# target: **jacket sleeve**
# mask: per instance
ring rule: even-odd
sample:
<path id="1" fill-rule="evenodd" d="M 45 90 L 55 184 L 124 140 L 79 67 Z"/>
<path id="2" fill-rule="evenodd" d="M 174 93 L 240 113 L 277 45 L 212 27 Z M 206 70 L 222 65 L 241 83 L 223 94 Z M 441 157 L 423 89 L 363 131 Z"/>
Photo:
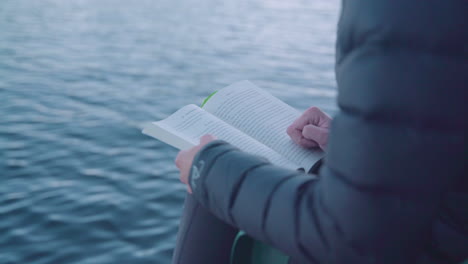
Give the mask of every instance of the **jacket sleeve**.
<path id="1" fill-rule="evenodd" d="M 191 176 L 191 183 L 195 197 L 221 219 L 245 231 L 256 238 L 271 244 L 297 259 L 309 263 L 416 263 L 431 239 L 431 228 L 443 198 L 465 174 L 467 117 L 464 92 L 467 81 L 466 22 L 464 1 L 364 1 L 344 1 L 339 27 L 336 71 L 339 90 L 338 103 L 340 111 L 333 120 L 327 157 L 317 179 L 301 173 L 276 167 L 262 159 L 245 153 L 222 141 L 215 141 L 207 145 L 195 158 Z"/>

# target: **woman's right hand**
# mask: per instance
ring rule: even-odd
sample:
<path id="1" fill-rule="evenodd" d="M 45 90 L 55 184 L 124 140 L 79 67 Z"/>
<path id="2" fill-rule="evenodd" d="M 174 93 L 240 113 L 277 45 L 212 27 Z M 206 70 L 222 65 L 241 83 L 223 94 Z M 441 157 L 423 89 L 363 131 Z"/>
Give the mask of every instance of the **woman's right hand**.
<path id="1" fill-rule="evenodd" d="M 305 148 L 310 148 L 319 147 L 323 150 L 325 150 L 328 143 L 328 138 L 329 130 L 331 123 L 331 118 L 317 107 L 310 107 L 297 119 L 287 128 L 287 133 L 295 143 Z"/>

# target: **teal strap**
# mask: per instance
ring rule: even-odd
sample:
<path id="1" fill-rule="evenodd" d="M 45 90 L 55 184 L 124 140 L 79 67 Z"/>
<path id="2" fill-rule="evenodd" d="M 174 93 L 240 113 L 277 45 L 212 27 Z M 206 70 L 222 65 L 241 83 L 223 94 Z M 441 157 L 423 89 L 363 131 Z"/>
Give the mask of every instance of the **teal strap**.
<path id="1" fill-rule="evenodd" d="M 289 257 L 285 255 L 281 252 L 274 248 L 266 244 L 259 241 L 253 239 L 244 232 L 239 232 L 234 241 L 233 247 L 231 253 L 231 264 L 288 264 Z"/>
<path id="2" fill-rule="evenodd" d="M 253 246 L 253 240 L 242 231 L 240 231 L 237 235 L 234 241 L 231 252 L 231 264 L 252 264 L 250 260 Z"/>

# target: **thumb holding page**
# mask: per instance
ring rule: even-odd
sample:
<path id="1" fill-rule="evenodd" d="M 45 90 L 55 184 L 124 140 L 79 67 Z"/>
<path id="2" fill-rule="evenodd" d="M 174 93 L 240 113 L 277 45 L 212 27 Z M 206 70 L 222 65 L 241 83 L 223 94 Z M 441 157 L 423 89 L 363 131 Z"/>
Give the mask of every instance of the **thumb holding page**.
<path id="1" fill-rule="evenodd" d="M 302 136 L 306 139 L 316 142 L 321 149 L 325 151 L 328 141 L 328 136 L 329 132 L 328 128 L 319 127 L 314 125 L 309 124 L 309 125 L 304 126 L 303 130 L 302 131 Z"/>

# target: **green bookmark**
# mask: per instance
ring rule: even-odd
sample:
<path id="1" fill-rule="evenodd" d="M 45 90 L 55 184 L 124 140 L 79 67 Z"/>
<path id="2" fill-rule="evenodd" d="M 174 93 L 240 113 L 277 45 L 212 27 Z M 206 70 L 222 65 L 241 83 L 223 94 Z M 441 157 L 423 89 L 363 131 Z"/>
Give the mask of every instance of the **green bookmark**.
<path id="1" fill-rule="evenodd" d="M 212 93 L 207 97 L 205 98 L 200 107 L 202 108 L 206 103 L 213 95 L 217 93 L 217 91 L 216 91 Z"/>

